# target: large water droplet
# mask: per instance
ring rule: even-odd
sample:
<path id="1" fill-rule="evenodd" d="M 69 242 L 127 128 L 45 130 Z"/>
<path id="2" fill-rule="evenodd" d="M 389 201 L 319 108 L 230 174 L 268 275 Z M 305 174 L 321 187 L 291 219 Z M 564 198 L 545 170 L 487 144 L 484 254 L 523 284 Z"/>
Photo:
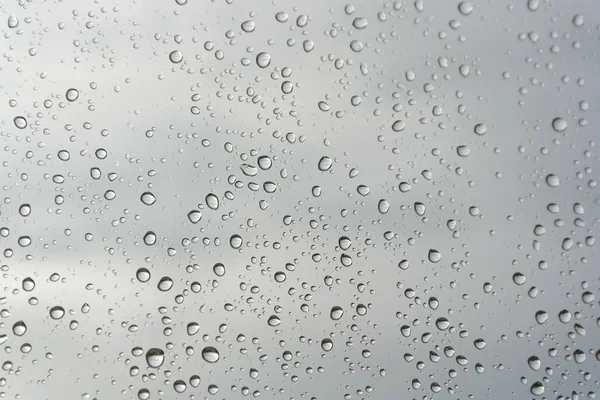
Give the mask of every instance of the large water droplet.
<path id="1" fill-rule="evenodd" d="M 321 345 L 322 350 L 328 352 L 332 350 L 333 348 L 333 342 L 331 339 L 327 338 L 322 340 Z"/>
<path id="2" fill-rule="evenodd" d="M 330 318 L 335 321 L 341 319 L 344 313 L 343 309 L 339 306 L 335 306 L 331 308 L 330 313 Z"/>
<path id="3" fill-rule="evenodd" d="M 68 101 L 73 102 L 77 100 L 79 96 L 79 92 L 77 89 L 71 88 L 69 89 L 68 89 L 65 96 Z"/>
<path id="4" fill-rule="evenodd" d="M 202 358 L 207 362 L 211 363 L 215 363 L 219 360 L 220 356 L 220 355 L 216 348 L 215 348 L 211 346 L 208 346 L 202 349 Z"/>
<path id="5" fill-rule="evenodd" d="M 553 129 L 557 132 L 564 132 L 567 128 L 567 123 L 565 119 L 559 117 L 552 119 L 552 125 Z"/>
<path id="6" fill-rule="evenodd" d="M 333 163 L 332 159 L 326 156 L 322 156 L 318 163 L 318 169 L 323 172 L 328 171 L 331 167 Z"/>
<path id="7" fill-rule="evenodd" d="M 243 243 L 243 239 L 239 235 L 235 234 L 230 237 L 230 246 L 234 249 L 238 249 L 242 247 Z"/>
<path id="8" fill-rule="evenodd" d="M 157 237 L 155 233 L 151 231 L 147 231 L 143 238 L 144 244 L 148 245 L 146 246 L 151 246 L 155 244 L 157 240 Z"/>
<path id="9" fill-rule="evenodd" d="M 435 263 L 439 262 L 441 258 L 441 254 L 436 250 L 434 249 L 430 249 L 428 254 L 428 258 L 430 262 Z"/>
<path id="10" fill-rule="evenodd" d="M 196 224 L 197 223 L 202 219 L 202 215 L 200 211 L 196 210 L 192 210 L 187 215 L 189 220 L 192 224 Z"/>
<path id="11" fill-rule="evenodd" d="M 256 60 L 257 65 L 261 68 L 265 68 L 269 66 L 271 62 L 271 57 L 270 53 L 262 52 L 257 55 Z"/>
<path id="12" fill-rule="evenodd" d="M 8 27 L 12 29 L 16 28 L 19 24 L 19 19 L 14 15 L 10 15 L 8 18 L 7 23 Z"/>
<path id="13" fill-rule="evenodd" d="M 546 177 L 546 183 L 551 187 L 558 187 L 560 184 L 560 180 L 558 176 L 554 174 L 548 174 Z"/>
<path id="14" fill-rule="evenodd" d="M 209 193 L 205 198 L 205 202 L 208 207 L 213 210 L 217 210 L 219 207 L 219 198 L 214 194 L 213 193 Z"/>
<path id="15" fill-rule="evenodd" d="M 12 330 L 15 335 L 18 336 L 23 336 L 27 331 L 27 327 L 24 321 L 17 321 L 17 322 L 13 324 Z"/>
<path id="16" fill-rule="evenodd" d="M 61 319 L 64 316 L 65 312 L 64 308 L 60 306 L 55 306 L 50 309 L 50 317 L 55 320 Z"/>
<path id="17" fill-rule="evenodd" d="M 157 286 L 158 289 L 163 292 L 168 291 L 172 288 L 173 284 L 173 280 L 169 277 L 165 276 L 166 277 L 161 278 Z"/>
<path id="18" fill-rule="evenodd" d="M 139 268 L 136 273 L 136 277 L 140 282 L 144 283 L 149 281 L 151 277 L 151 274 L 149 270 L 145 268 L 141 267 L 143 268 Z"/>
<path id="19" fill-rule="evenodd" d="M 169 59 L 171 62 L 176 64 L 181 62 L 183 60 L 183 56 L 182 52 L 178 50 L 173 50 L 169 55 Z"/>
<path id="20" fill-rule="evenodd" d="M 27 126 L 27 120 L 24 118 L 26 117 L 18 116 L 14 118 L 14 124 L 17 128 L 21 129 L 25 129 Z"/>
<path id="21" fill-rule="evenodd" d="M 146 205 L 150 206 L 154 204 L 156 201 L 156 197 L 150 192 L 144 192 L 140 197 L 141 202 Z"/>
<path id="22" fill-rule="evenodd" d="M 154 368 L 158 368 L 163 364 L 165 357 L 164 352 L 162 349 L 156 348 L 152 348 L 147 351 L 146 356 L 146 361 L 149 367 Z"/>

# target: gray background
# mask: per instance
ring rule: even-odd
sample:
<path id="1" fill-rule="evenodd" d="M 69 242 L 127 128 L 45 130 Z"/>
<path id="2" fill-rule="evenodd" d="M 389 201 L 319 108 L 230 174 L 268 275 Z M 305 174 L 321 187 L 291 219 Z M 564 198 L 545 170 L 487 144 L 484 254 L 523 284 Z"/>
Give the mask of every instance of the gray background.
<path id="1" fill-rule="evenodd" d="M 353 12 L 340 1 L 197 1 L 73 1 L 10 1 L 1 4 L 0 131 L 2 146 L 0 225 L 10 232 L 0 239 L 1 257 L 0 395 L 12 399 L 137 399 L 139 389 L 148 388 L 152 399 L 244 398 L 242 387 L 261 398 L 312 399 L 471 398 L 592 398 L 598 389 L 599 303 L 582 294 L 597 291 L 599 274 L 593 240 L 598 219 L 596 130 L 600 12 L 596 1 L 528 1 L 472 1 L 473 12 L 464 16 L 457 1 L 353 2 Z M 156 370 L 131 353 L 135 347 L 164 349 L 166 362 Z M 272 158 L 272 167 L 250 178 L 239 168 L 265 154 Z M 200 386 L 178 394 L 172 383 L 200 375 Z M 221 360 L 209 365 L 200 355 L 205 346 L 217 347 Z M 273 57 L 268 68 L 258 68 L 255 57 L 262 51 Z M 212 192 L 221 199 L 218 211 L 205 206 L 205 196 Z M 273 279 L 289 262 L 296 265 L 282 284 Z M 319 172 L 318 161 L 325 155 L 335 161 L 329 172 Z M 135 271 L 143 267 L 152 271 L 149 283 L 138 282 Z M 159 291 L 156 284 L 166 275 L 175 282 L 168 292 Z M 60 320 L 50 319 L 49 309 L 60 304 L 67 312 Z M 158 234 L 157 244 L 146 247 L 142 239 L 147 230 Z M 139 196 L 148 190 L 157 197 L 152 207 L 142 204 Z M 241 250 L 232 249 L 228 239 L 237 233 L 245 240 Z M 29 329 L 23 336 L 15 336 L 12 326 L 23 320 Z M 558 133 L 551 124 L 555 118 L 564 118 L 568 129 Z M 329 319 L 333 305 L 346 311 L 339 321 Z M 192 225 L 186 215 L 197 208 L 203 220 Z M 445 316 L 453 328 L 441 331 L 434 321 Z M 547 174 L 559 175 L 560 185 L 553 188 L 546 183 Z M 177 49 L 184 55 L 181 63 L 172 63 L 168 55 Z M 427 260 L 430 248 L 442 253 L 438 264 Z M 192 320 L 201 326 L 195 337 L 185 332 Z M 337 246 L 341 235 L 352 239 L 348 251 Z M 30 293 L 21 288 L 27 276 L 37 283 Z M 544 384 L 544 394 L 536 397 L 530 389 L 537 382 Z M 534 372 L 526 360 L 538 356 L 542 367 Z M 240 25 L 249 19 L 255 22 L 254 32 L 244 32 Z M 377 212 L 380 198 L 391 204 L 387 214 Z M 415 201 L 426 205 L 425 217 L 415 214 Z M 267 180 L 278 184 L 275 194 L 262 189 Z M 545 324 L 535 322 L 539 309 L 549 313 Z M 225 264 L 225 276 L 212 273 L 216 262 Z M 323 352 L 321 340 L 331 338 L 334 350 Z M 65 99 L 69 88 L 80 91 L 75 102 Z M 294 84 L 291 95 L 281 92 L 284 80 Z M 367 18 L 367 28 L 355 29 L 353 20 Z M 563 324 L 557 315 L 567 309 L 573 317 Z M 515 272 L 528 278 L 522 286 L 512 281 Z M 365 48 L 355 53 L 349 43 L 359 39 Z M 15 127 L 16 116 L 26 117 L 26 129 Z M 19 215 L 21 204 L 31 204 L 30 216 Z M 352 266 L 342 267 L 341 254 L 352 256 Z M 561 248 L 565 237 L 575 242 L 569 252 Z M 93 166 L 103 171 L 99 181 L 90 177 Z M 281 325 L 270 327 L 267 320 L 277 313 Z M 405 121 L 401 133 L 391 129 L 395 120 Z M 484 136 L 473 133 L 479 123 L 488 127 Z M 33 240 L 27 248 L 17 244 L 23 235 Z M 459 157 L 457 147 L 469 147 L 469 157 Z M 437 310 L 427 306 L 430 296 L 440 301 Z M 546 210 L 549 202 L 561 207 L 556 215 Z M 581 364 L 572 357 L 578 350 L 587 356 Z M 203 286 L 199 294 L 189 290 L 195 280 Z M 399 191 L 400 182 L 411 182 L 410 192 Z M 480 351 L 473 344 L 480 337 L 488 344 Z M 359 184 L 370 188 L 367 197 L 357 193 Z M 534 226 L 544 225 L 545 235 L 535 236 Z M 366 316 L 356 313 L 359 303 L 368 307 Z M 403 325 L 411 326 L 411 337 L 401 335 Z M 303 50 L 305 40 L 314 41 L 314 50 Z M 61 149 L 70 153 L 68 162 L 58 158 Z M 410 262 L 407 271 L 397 267 L 403 258 Z M 451 358 L 443 354 L 446 345 L 456 350 Z M 361 105 L 352 106 L 351 96 L 361 96 Z M 311 194 L 315 184 L 323 190 L 318 198 Z M 19 350 L 25 342 L 33 347 L 29 354 Z M 132 365 L 141 368 L 138 376 L 129 376 Z M 457 362 L 458 354 L 469 359 L 465 367 Z M 9 17 L 16 16 L 19 26 L 10 28 Z M 430 360 L 430 351 L 440 354 L 439 363 Z M 210 384 L 219 386 L 218 394 L 208 394 Z M 534 299 L 527 294 L 533 286 L 540 292 Z M 116 192 L 114 200 L 105 199 L 107 189 Z M 326 275 L 336 280 L 330 288 L 324 283 Z M 276 19 L 281 11 L 289 16 L 284 23 Z M 283 360 L 285 350 L 293 353 L 292 361 Z M 446 223 L 456 220 L 455 236 Z M 97 157 L 98 148 L 107 151 L 104 160 Z M 585 213 L 574 212 L 576 202 Z"/>

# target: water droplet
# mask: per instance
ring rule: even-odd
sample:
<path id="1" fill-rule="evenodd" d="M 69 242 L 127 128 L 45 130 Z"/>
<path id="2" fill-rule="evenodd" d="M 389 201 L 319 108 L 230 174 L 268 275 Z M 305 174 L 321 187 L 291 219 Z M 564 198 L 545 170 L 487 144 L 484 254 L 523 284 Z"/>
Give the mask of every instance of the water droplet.
<path id="1" fill-rule="evenodd" d="M 547 231 L 545 227 L 539 224 L 534 227 L 534 234 L 537 236 L 541 236 L 545 235 Z"/>
<path id="2" fill-rule="evenodd" d="M 285 272 L 279 271 L 275 273 L 274 276 L 275 281 L 279 283 L 283 283 L 286 279 L 287 278 Z"/>
<path id="3" fill-rule="evenodd" d="M 530 11 L 537 11 L 538 9 L 540 4 L 540 0 L 528 0 L 527 2 L 527 6 Z"/>
<path id="4" fill-rule="evenodd" d="M 546 177 L 546 183 L 551 187 L 558 187 L 560 184 L 560 180 L 558 176 L 554 174 L 548 174 Z"/>
<path id="5" fill-rule="evenodd" d="M 415 213 L 419 216 L 423 216 L 426 212 L 426 207 L 423 203 L 417 202 L 415 202 L 413 208 L 414 206 Z"/>
<path id="6" fill-rule="evenodd" d="M 61 319 L 64 316 L 65 312 L 64 308 L 60 306 L 55 306 L 50 309 L 50 317 L 55 320 Z"/>
<path id="7" fill-rule="evenodd" d="M 136 277 L 140 282 L 144 283 L 149 281 L 151 277 L 151 274 L 149 270 L 145 268 L 141 267 L 143 268 L 139 268 L 136 273 Z"/>
<path id="8" fill-rule="evenodd" d="M 342 308 L 338 306 L 335 306 L 331 308 L 330 313 L 330 318 L 335 321 L 341 319 L 344 313 L 343 309 Z"/>
<path id="9" fill-rule="evenodd" d="M 560 322 L 565 324 L 570 322 L 572 318 L 572 314 L 567 310 L 561 310 L 558 315 Z"/>
<path id="10" fill-rule="evenodd" d="M 358 53 L 362 51 L 364 47 L 363 43 L 361 41 L 357 40 L 352 40 L 350 43 L 350 49 L 355 52 Z"/>
<path id="11" fill-rule="evenodd" d="M 396 120 L 392 125 L 392 130 L 395 132 L 400 132 L 404 130 L 405 128 L 405 122 L 402 120 Z"/>
<path id="12" fill-rule="evenodd" d="M 71 88 L 69 89 L 68 89 L 65 96 L 68 101 L 73 102 L 77 100 L 79 96 L 79 92 L 77 89 Z"/>
<path id="13" fill-rule="evenodd" d="M 357 186 L 357 191 L 360 195 L 365 196 L 366 196 L 370 193 L 370 189 L 368 186 L 364 185 L 361 185 Z"/>
<path id="14" fill-rule="evenodd" d="M 528 364 L 531 369 L 535 371 L 539 370 L 541 367 L 541 363 L 540 359 L 536 356 L 532 356 L 528 358 Z"/>
<path id="15" fill-rule="evenodd" d="M 577 364 L 582 364 L 586 359 L 586 354 L 581 350 L 578 349 L 574 351 L 574 359 Z"/>
<path id="16" fill-rule="evenodd" d="M 14 335 L 19 336 L 19 337 L 24 335 L 27 331 L 27 327 L 23 320 L 14 323 L 12 329 Z"/>
<path id="17" fill-rule="evenodd" d="M 19 214 L 23 217 L 27 217 L 29 216 L 31 212 L 31 208 L 30 204 L 24 203 L 26 204 L 22 204 L 19 208 Z"/>
<path id="18" fill-rule="evenodd" d="M 197 388 L 201 382 L 201 378 L 197 375 L 193 375 L 190 379 L 189 381 L 191 386 L 195 388 Z"/>
<path id="19" fill-rule="evenodd" d="M 148 245 L 146 246 L 151 246 L 155 244 L 157 240 L 157 237 L 155 233 L 151 231 L 147 231 L 143 238 L 144 244 Z"/>
<path id="20" fill-rule="evenodd" d="M 549 317 L 547 312 L 542 310 L 536 312 L 535 317 L 537 323 L 539 324 L 543 324 L 547 321 Z"/>
<path id="21" fill-rule="evenodd" d="M 513 274 L 513 282 L 518 285 L 522 285 L 526 282 L 526 278 L 522 273 L 518 272 Z"/>
<path id="22" fill-rule="evenodd" d="M 542 395 L 545 391 L 545 388 L 541 382 L 537 381 L 531 387 L 530 391 L 532 395 L 538 396 Z"/>
<path id="23" fill-rule="evenodd" d="M 31 239 L 29 236 L 22 236 L 18 238 L 18 242 L 19 246 L 23 247 L 27 247 L 30 245 L 31 245 L 32 240 Z"/>
<path id="24" fill-rule="evenodd" d="M 439 262 L 441 259 L 441 255 L 438 251 L 434 249 L 430 249 L 428 254 L 428 258 L 430 262 L 435 263 Z"/>
<path id="25" fill-rule="evenodd" d="M 457 147 L 457 154 L 461 157 L 468 157 L 470 154 L 470 150 L 468 146 L 462 145 Z"/>
<path id="26" fill-rule="evenodd" d="M 333 342 L 331 339 L 327 338 L 321 341 L 321 347 L 323 351 L 328 352 L 332 350 L 333 348 Z"/>
<path id="27" fill-rule="evenodd" d="M 173 50 L 169 55 L 169 59 L 172 63 L 176 64 L 181 62 L 183 60 L 183 56 L 182 52 L 178 50 Z"/>
<path id="28" fill-rule="evenodd" d="M 461 1 L 458 5 L 458 9 L 460 13 L 466 16 L 470 15 L 474 9 L 473 4 L 467 1 Z"/>
<path id="29" fill-rule="evenodd" d="M 557 132 L 564 132 L 567 128 L 567 123 L 565 119 L 558 117 L 553 119 L 552 124 L 553 129 Z"/>
<path id="30" fill-rule="evenodd" d="M 243 243 L 243 239 L 239 235 L 235 234 L 230 237 L 230 245 L 233 249 L 237 249 L 241 248 Z"/>
<path id="31" fill-rule="evenodd" d="M 14 15 L 10 15 L 8 18 L 7 24 L 9 28 L 13 29 L 16 28 L 19 24 L 19 19 Z"/>
<path id="32" fill-rule="evenodd" d="M 329 104 L 323 101 L 319 101 L 318 104 L 319 109 L 324 112 L 326 112 L 330 110 L 330 108 Z"/>
<path id="33" fill-rule="evenodd" d="M 70 157 L 70 153 L 66 150 L 60 150 L 57 154 L 58 158 L 62 161 L 69 161 Z"/>
<path id="34" fill-rule="evenodd" d="M 150 192 L 145 192 L 141 195 L 140 199 L 142 203 L 149 206 L 153 205 L 156 201 L 156 197 Z"/>
<path id="35" fill-rule="evenodd" d="M 277 12 L 275 15 L 275 18 L 278 22 L 283 23 L 287 21 L 289 17 L 289 16 L 286 12 L 282 11 L 281 12 Z"/>
<path id="36" fill-rule="evenodd" d="M 439 304 L 439 303 L 438 299 L 434 297 L 430 297 L 428 301 L 428 303 L 429 307 L 433 310 L 435 310 L 438 308 Z"/>
<path id="37" fill-rule="evenodd" d="M 386 214 L 389 210 L 390 206 L 387 200 L 383 199 L 381 199 L 378 204 L 378 211 L 382 214 Z"/>
<path id="38" fill-rule="evenodd" d="M 168 291 L 172 288 L 173 284 L 174 284 L 172 279 L 170 277 L 166 276 L 162 278 L 161 278 L 158 284 L 157 285 L 158 290 L 164 292 Z"/>
<path id="39" fill-rule="evenodd" d="M 354 28 L 359 29 L 364 29 L 368 26 L 368 22 L 366 18 L 359 17 L 354 19 L 352 25 L 353 23 Z"/>
<path id="40" fill-rule="evenodd" d="M 333 163 L 332 159 L 326 156 L 322 156 L 318 163 L 318 169 L 323 172 L 328 171 L 331 167 Z"/>
<path id="41" fill-rule="evenodd" d="M 257 65 L 261 68 L 266 68 L 270 65 L 271 61 L 271 57 L 270 53 L 262 52 L 257 55 L 256 60 Z"/>
<path id="42" fill-rule="evenodd" d="M 191 210 L 187 215 L 189 220 L 192 224 L 196 224 L 202 219 L 202 215 L 200 211 L 196 210 Z"/>
<path id="43" fill-rule="evenodd" d="M 561 246 L 564 251 L 570 251 L 573 247 L 575 245 L 574 240 L 568 237 L 563 239 L 562 244 Z"/>
<path id="44" fill-rule="evenodd" d="M 478 135 L 483 135 L 487 133 L 487 127 L 485 124 L 481 123 L 477 124 L 476 124 L 474 128 L 474 132 Z"/>
<path id="45" fill-rule="evenodd" d="M 399 189 L 402 193 L 406 193 L 410 191 L 411 189 L 411 185 L 407 182 L 401 182 L 399 185 Z"/>
<path id="46" fill-rule="evenodd" d="M 338 243 L 338 244 L 342 250 L 348 250 L 350 247 L 352 242 L 351 241 L 348 237 L 344 236 L 343 236 L 339 238 Z"/>
<path id="47" fill-rule="evenodd" d="M 270 157 L 268 156 L 262 156 L 258 158 L 258 166 L 263 170 L 268 170 L 270 169 L 272 165 L 272 161 Z"/>
<path id="48" fill-rule="evenodd" d="M 200 329 L 200 327 L 198 323 L 194 322 L 189 322 L 186 329 L 188 335 L 192 336 L 198 333 Z"/>
<path id="49" fill-rule="evenodd" d="M 255 25 L 254 21 L 250 20 L 246 20 L 248 21 L 244 21 L 241 25 L 241 29 L 245 32 L 249 33 L 254 31 L 255 29 Z"/>
<path id="50" fill-rule="evenodd" d="M 205 202 L 208 207 L 213 210 L 217 210 L 219 207 L 219 199 L 215 194 L 209 193 L 205 198 Z"/>
<path id="51" fill-rule="evenodd" d="M 267 322 L 269 326 L 274 327 L 275 327 L 281 324 L 281 321 L 279 317 L 275 315 L 271 315 L 273 316 L 270 316 Z"/>
<path id="52" fill-rule="evenodd" d="M 24 279 L 23 278 L 22 286 L 23 290 L 29 292 L 35 289 L 35 282 L 32 278 L 28 277 Z"/>
<path id="53" fill-rule="evenodd" d="M 146 361 L 149 367 L 154 368 L 158 368 L 164 363 L 165 357 L 164 352 L 162 349 L 156 348 L 152 348 L 147 351 L 145 358 L 146 356 Z"/>
<path id="54" fill-rule="evenodd" d="M 207 362 L 211 363 L 215 363 L 219 360 L 220 356 L 220 355 L 217 349 L 213 347 L 209 346 L 206 347 L 202 349 L 202 358 Z"/>
<path id="55" fill-rule="evenodd" d="M 445 330 L 449 328 L 450 324 L 450 323 L 446 318 L 442 317 L 441 317 L 437 319 L 435 323 L 437 328 L 441 330 Z"/>
<path id="56" fill-rule="evenodd" d="M 17 128 L 21 129 L 25 129 L 27 126 L 27 120 L 24 118 L 26 117 L 18 116 L 14 118 L 14 124 Z"/>
<path id="57" fill-rule="evenodd" d="M 226 271 L 225 272 L 225 267 L 222 263 L 218 263 L 213 266 L 213 271 L 215 274 L 216 275 L 220 277 L 224 276 Z"/>
<path id="58" fill-rule="evenodd" d="M 258 173 L 258 169 L 256 166 L 245 163 L 241 165 L 240 168 L 243 174 L 247 176 L 252 177 L 256 176 Z"/>

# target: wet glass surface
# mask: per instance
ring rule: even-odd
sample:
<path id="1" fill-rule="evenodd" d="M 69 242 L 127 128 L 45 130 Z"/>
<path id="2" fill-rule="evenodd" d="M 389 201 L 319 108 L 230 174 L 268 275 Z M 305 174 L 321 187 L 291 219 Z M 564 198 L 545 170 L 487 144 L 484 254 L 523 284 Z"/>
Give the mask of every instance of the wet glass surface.
<path id="1" fill-rule="evenodd" d="M 259 1 L 255 0 L 77 1 L 13 0 L 0 4 L 0 141 L 2 145 L 0 176 L 0 398 L 13 399 L 393 399 L 593 399 L 597 397 L 600 368 L 599 272 L 595 238 L 598 221 L 598 130 L 600 5 L 593 0 L 444 1 Z"/>

